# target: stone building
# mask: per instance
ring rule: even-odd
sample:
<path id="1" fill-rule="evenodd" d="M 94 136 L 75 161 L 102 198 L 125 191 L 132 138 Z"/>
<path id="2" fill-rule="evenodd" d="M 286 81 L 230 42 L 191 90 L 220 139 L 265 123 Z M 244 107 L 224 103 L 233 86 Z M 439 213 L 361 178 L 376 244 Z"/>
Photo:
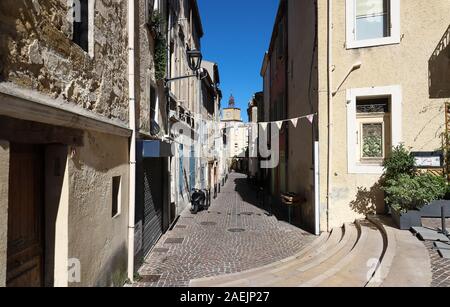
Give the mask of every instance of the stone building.
<path id="1" fill-rule="evenodd" d="M 248 174 L 250 178 L 255 179 L 260 179 L 260 169 L 258 151 L 259 145 L 258 141 L 258 137 L 259 131 L 258 122 L 260 122 L 259 113 L 259 109 L 263 104 L 264 96 L 263 92 L 259 92 L 254 94 L 254 95 L 250 101 L 247 111 L 250 125 L 249 126 L 249 131 L 248 133 L 249 137 Z"/>
<path id="2" fill-rule="evenodd" d="M 212 197 L 216 197 L 219 190 L 219 184 L 222 178 L 220 171 L 220 165 L 222 157 L 221 151 L 223 139 L 220 133 L 220 114 L 222 93 L 219 87 L 220 83 L 220 77 L 218 64 L 204 60 L 202 64 L 203 70 L 202 91 L 201 122 L 203 139 L 199 141 L 203 146 L 200 156 L 201 172 L 201 177 L 206 179 L 206 186 L 202 187 L 210 191 Z"/>
<path id="3" fill-rule="evenodd" d="M 286 150 L 288 157 L 285 177 L 286 183 L 281 190 L 298 193 L 306 200 L 297 210 L 298 223 L 312 231 L 316 229 L 327 230 L 370 213 L 384 212 L 384 199 L 378 183 L 383 172 L 382 162 L 389 154 L 393 146 L 403 143 L 413 151 L 422 152 L 434 151 L 442 146 L 441 135 L 444 131 L 444 108 L 445 98 L 433 95 L 428 85 L 440 84 L 439 80 L 429 83 L 429 69 L 437 47 L 450 23 L 450 3 L 446 1 L 433 1 L 424 5 L 423 1 L 377 0 L 302 1 L 284 0 L 281 4 L 269 53 L 265 58 L 263 72 L 265 87 L 265 98 L 273 111 L 277 106 L 288 119 L 313 113 L 319 114 L 312 126 L 308 121 L 299 122 L 297 127 L 288 127 Z M 278 92 L 273 85 L 278 76 L 283 80 L 282 91 Z M 283 50 L 281 57 L 273 57 L 273 51 Z M 284 32 L 284 42 L 275 38 Z M 321 172 L 314 172 L 318 167 Z"/>
<path id="4" fill-rule="evenodd" d="M 200 51 L 203 34 L 203 28 L 196 0 L 178 0 L 168 2 L 167 15 L 168 63 L 166 75 L 168 80 L 175 79 L 168 83 L 169 117 L 170 134 L 173 140 L 174 155 L 171 159 L 170 165 L 171 181 L 171 202 L 174 206 L 174 215 L 178 216 L 188 207 L 190 200 L 190 192 L 193 188 L 205 185 L 205 178 L 201 178 L 198 157 L 199 149 L 196 142 L 200 125 L 199 116 L 201 112 L 201 94 L 202 82 L 200 78 L 193 73 L 188 61 L 188 52 L 193 50 Z"/>
<path id="5" fill-rule="evenodd" d="M 0 286 L 98 286 L 121 285 L 127 279 L 129 169 L 130 157 L 129 143 L 132 132 L 129 128 L 127 1 L 75 1 L 76 15 L 66 0 L 33 1 L 17 0 L 0 1 L 0 230 Z"/>
<path id="6" fill-rule="evenodd" d="M 222 129 L 226 131 L 226 147 L 224 148 L 228 162 L 227 161 L 228 166 L 240 171 L 246 171 L 248 162 L 248 153 L 247 153 L 249 145 L 249 124 L 243 123 L 241 115 L 241 109 L 237 108 L 236 105 L 235 98 L 231 95 L 229 100 L 228 107 L 223 109 L 222 114 Z"/>

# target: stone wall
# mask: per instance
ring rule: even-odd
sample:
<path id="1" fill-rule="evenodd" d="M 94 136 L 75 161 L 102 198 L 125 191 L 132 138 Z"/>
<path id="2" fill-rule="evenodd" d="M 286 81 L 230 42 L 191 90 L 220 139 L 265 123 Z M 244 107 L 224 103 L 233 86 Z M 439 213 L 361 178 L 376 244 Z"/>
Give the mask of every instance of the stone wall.
<path id="1" fill-rule="evenodd" d="M 6 284 L 7 252 L 7 237 L 8 215 L 8 203 L 9 161 L 9 143 L 4 141 L 0 141 L 0 184 L 0 205 L 0 287 L 4 287 Z"/>
<path id="2" fill-rule="evenodd" d="M 78 46 L 72 42 L 72 24 L 68 15 L 67 0 L 1 0 L 0 5 L 0 81 L 13 82 L 23 87 L 36 90 L 55 98 L 60 98 L 109 118 L 128 122 L 127 43 L 127 1 L 115 0 L 95 0 L 94 29 L 92 46 L 93 54 L 89 55 Z"/>

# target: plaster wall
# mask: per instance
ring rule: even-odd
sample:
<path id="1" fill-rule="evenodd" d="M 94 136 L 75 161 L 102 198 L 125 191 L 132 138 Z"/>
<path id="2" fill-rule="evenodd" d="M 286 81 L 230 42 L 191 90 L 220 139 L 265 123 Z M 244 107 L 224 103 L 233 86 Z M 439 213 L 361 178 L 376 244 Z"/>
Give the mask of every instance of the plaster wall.
<path id="1" fill-rule="evenodd" d="M 69 284 L 71 286 L 121 286 L 126 279 L 127 275 L 128 197 L 129 193 L 128 182 L 129 174 L 128 139 L 104 134 L 85 132 L 84 147 L 71 148 L 68 164 L 69 182 L 69 233 L 69 259 L 79 259 L 81 266 L 81 282 Z M 112 181 L 115 176 L 121 176 L 121 185 L 120 214 L 112 218 Z"/>

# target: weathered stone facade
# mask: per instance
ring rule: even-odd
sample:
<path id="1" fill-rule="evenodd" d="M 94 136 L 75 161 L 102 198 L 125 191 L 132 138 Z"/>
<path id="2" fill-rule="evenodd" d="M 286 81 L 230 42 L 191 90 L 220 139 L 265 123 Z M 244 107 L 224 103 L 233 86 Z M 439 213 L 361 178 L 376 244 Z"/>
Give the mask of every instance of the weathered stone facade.
<path id="1" fill-rule="evenodd" d="M 6 0 L 0 2 L 0 76 L 2 81 L 10 81 L 24 87 L 36 90 L 55 98 L 61 98 L 111 119 L 116 119 L 124 122 L 128 122 L 127 45 L 127 2 L 118 0 L 95 0 L 94 38 L 92 55 L 85 52 L 72 41 L 72 23 L 69 17 L 69 8 L 66 0 L 31 1 L 25 0 Z"/>
<path id="2" fill-rule="evenodd" d="M 122 285 L 127 278 L 129 171 L 129 137 L 132 133 L 127 129 L 129 111 L 127 1 L 119 0 L 88 0 L 89 10 L 89 49 L 85 51 L 72 41 L 73 29 L 72 20 L 68 17 L 69 5 L 67 0 L 30 1 L 26 0 L 14 1 L 0 1 L 0 113 L 6 121 L 18 124 L 27 122 L 21 126 L 20 139 L 14 129 L 2 133 L 2 138 L 10 142 L 36 143 L 44 148 L 45 156 L 44 184 L 45 204 L 45 286 L 99 286 Z M 69 259 L 80 260 L 80 281 L 69 280 L 67 270 Z M 9 169 L 0 157 L 0 167 L 5 170 L 0 177 L 0 195 L 12 188 L 6 180 Z M 6 250 L 0 243 L 0 285 L 5 285 Z M 113 215 L 113 177 L 121 180 L 118 195 L 118 214 Z M 82 142 L 59 137 L 62 127 L 73 127 Z M 8 219 L 8 199 L 0 198 L 0 220 L 2 225 L 8 225 L 2 221 Z M 8 230 L 0 227 L 0 242 L 8 242 Z M 63 172 L 56 177 L 55 157 Z M 47 128 L 45 133 L 39 132 L 43 124 Z M 34 137 L 26 138 L 28 132 Z M 3 147 L 3 140 L 0 144 L 0 152 Z"/>

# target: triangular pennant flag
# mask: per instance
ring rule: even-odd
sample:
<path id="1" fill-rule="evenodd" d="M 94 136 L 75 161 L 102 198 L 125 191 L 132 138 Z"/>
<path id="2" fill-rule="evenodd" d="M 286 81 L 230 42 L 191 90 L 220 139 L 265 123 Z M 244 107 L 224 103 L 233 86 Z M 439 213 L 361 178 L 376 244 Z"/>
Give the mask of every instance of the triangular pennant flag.
<path id="1" fill-rule="evenodd" d="M 279 121 L 277 122 L 276 123 L 276 124 L 279 130 L 281 130 L 283 125 L 283 121 Z"/>
<path id="2" fill-rule="evenodd" d="M 291 122 L 296 129 L 298 122 L 298 118 L 294 119 L 291 119 Z"/>
<path id="3" fill-rule="evenodd" d="M 314 120 L 315 115 L 313 114 L 307 116 L 308 121 L 312 124 Z"/>
<path id="4" fill-rule="evenodd" d="M 268 123 L 263 122 L 261 123 L 260 124 L 260 125 L 263 131 L 264 130 L 265 131 L 267 129 Z"/>

